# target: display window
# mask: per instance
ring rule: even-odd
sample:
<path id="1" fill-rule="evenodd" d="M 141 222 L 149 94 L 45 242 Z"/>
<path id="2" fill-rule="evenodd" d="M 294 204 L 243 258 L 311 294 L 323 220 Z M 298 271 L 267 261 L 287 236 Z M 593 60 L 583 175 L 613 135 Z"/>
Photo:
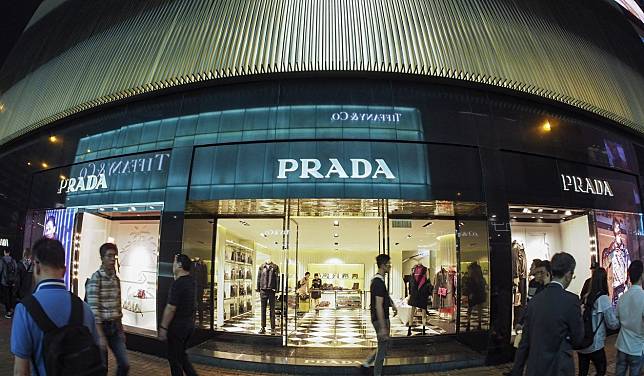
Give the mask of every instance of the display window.
<path id="1" fill-rule="evenodd" d="M 576 261 L 575 276 L 567 290 L 580 295 L 585 282 L 591 275 L 590 265 L 597 260 L 591 230 L 592 217 L 590 211 L 583 209 L 550 207 L 534 205 L 510 205 L 512 245 L 513 313 L 513 322 L 515 327 L 521 324 L 524 313 L 529 300 L 540 291 L 543 284 L 544 273 L 533 260 L 550 260 L 555 253 L 566 252 L 572 255 Z"/>
<path id="2" fill-rule="evenodd" d="M 644 239 L 643 223 L 641 214 L 595 210 L 594 215 L 596 234 L 596 245 L 601 266 L 607 270 L 609 295 L 614 306 L 619 298 L 629 288 L 627 270 L 633 260 L 641 260 L 643 255 Z"/>
<path id="3" fill-rule="evenodd" d="M 230 200 L 189 202 L 184 227 L 184 251 L 196 263 L 203 263 L 203 290 L 198 288 L 199 307 L 196 321 L 200 328 L 235 333 L 281 337 L 287 346 L 323 347 L 371 347 L 376 345 L 376 336 L 370 321 L 369 285 L 376 272 L 375 258 L 380 253 L 388 253 L 392 258 L 392 270 L 387 279 L 390 293 L 399 308 L 399 314 L 392 318 L 392 336 L 412 336 L 454 334 L 460 331 L 489 329 L 489 267 L 487 226 L 484 205 L 434 201 L 428 202 L 364 199 L 290 199 L 286 200 Z M 410 283 L 410 278 L 418 278 L 418 282 Z"/>
<path id="4" fill-rule="evenodd" d="M 85 297 L 85 282 L 100 268 L 101 262 L 99 251 L 100 245 L 107 242 L 116 244 L 119 251 L 117 257 L 117 273 L 121 284 L 122 322 L 127 332 L 155 336 L 157 329 L 157 309 L 158 251 L 160 227 L 160 215 L 163 205 L 159 203 L 136 204 L 78 208 L 75 224 L 75 235 L 73 255 L 74 262 L 71 271 L 74 282 L 74 292 L 81 297 Z"/>

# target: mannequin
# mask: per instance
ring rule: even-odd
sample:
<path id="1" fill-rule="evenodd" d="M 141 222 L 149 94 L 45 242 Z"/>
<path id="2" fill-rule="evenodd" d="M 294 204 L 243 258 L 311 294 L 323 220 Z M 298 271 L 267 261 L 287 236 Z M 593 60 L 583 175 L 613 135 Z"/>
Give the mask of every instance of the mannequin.
<path id="1" fill-rule="evenodd" d="M 427 277 L 428 269 L 419 260 L 416 265 L 412 268 L 409 280 L 409 304 L 412 308 L 411 320 L 408 324 L 408 331 L 407 335 L 411 337 L 411 329 L 413 325 L 413 321 L 417 310 L 420 309 L 421 313 L 423 329 L 422 330 L 422 335 L 426 334 L 427 314 L 427 307 L 432 287 Z"/>
<path id="2" fill-rule="evenodd" d="M 260 334 L 264 334 L 266 325 L 266 309 L 268 304 L 270 316 L 271 334 L 275 334 L 275 295 L 278 287 L 279 271 L 279 267 L 268 258 L 259 268 L 257 276 L 257 290 L 260 294 L 261 306 L 261 327 Z"/>

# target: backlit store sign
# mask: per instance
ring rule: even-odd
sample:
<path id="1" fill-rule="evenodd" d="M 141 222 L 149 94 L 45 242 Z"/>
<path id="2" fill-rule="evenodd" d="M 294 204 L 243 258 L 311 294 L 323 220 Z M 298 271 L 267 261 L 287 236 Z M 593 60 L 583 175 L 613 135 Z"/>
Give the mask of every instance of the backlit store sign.
<path id="1" fill-rule="evenodd" d="M 298 175 L 300 179 L 328 179 L 335 177 L 342 179 L 376 179 L 381 176 L 389 180 L 397 179 L 384 159 L 375 159 L 373 163 L 366 159 L 352 158 L 348 164 L 346 161 L 344 167 L 337 158 L 330 158 L 324 161 L 324 165 L 319 159 L 309 158 L 301 159 L 278 159 L 278 172 L 277 179 L 287 179 L 287 175 L 294 172 Z M 350 176 L 347 172 L 350 172 Z"/>
<path id="2" fill-rule="evenodd" d="M 370 122 L 389 123 L 399 123 L 402 117 L 402 113 L 397 112 L 391 113 L 379 113 L 357 112 L 349 112 L 343 111 L 334 113 L 330 116 L 332 121 Z"/>
<path id="3" fill-rule="evenodd" d="M 85 192 L 109 189 L 109 177 L 124 175 L 140 175 L 158 172 L 164 172 L 167 168 L 167 161 L 170 157 L 170 153 L 156 153 L 142 156 L 119 158 L 111 160 L 96 162 L 91 162 L 79 167 L 78 174 L 69 178 L 61 179 L 57 193 L 60 194 L 64 193 Z"/>
<path id="4" fill-rule="evenodd" d="M 605 180 L 561 174 L 562 188 L 563 191 L 573 191 L 579 193 L 614 197 L 614 195 L 609 182 Z"/>

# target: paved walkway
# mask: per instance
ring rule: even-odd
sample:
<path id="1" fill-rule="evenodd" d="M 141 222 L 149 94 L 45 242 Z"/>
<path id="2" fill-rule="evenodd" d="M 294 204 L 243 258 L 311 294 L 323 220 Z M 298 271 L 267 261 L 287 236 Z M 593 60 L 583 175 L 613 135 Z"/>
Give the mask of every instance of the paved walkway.
<path id="1" fill-rule="evenodd" d="M 129 357 L 131 364 L 131 376 L 145 376 L 149 375 L 162 376 L 170 375 L 167 362 L 166 360 L 158 357 L 132 351 L 129 351 Z M 13 357 L 10 351 L 10 338 L 11 320 L 7 320 L 0 316 L 0 375 L 11 375 L 13 370 Z M 494 367 L 484 367 L 437 373 L 421 374 L 423 375 L 446 376 L 499 376 L 509 369 L 509 365 Z M 222 369 L 206 366 L 194 365 L 200 375 L 204 376 L 208 375 L 227 376 L 260 375 L 266 375 L 259 373 L 245 372 Z M 614 362 L 615 356 L 614 343 L 616 336 L 607 339 L 607 355 L 609 362 L 609 367 L 607 375 L 613 376 L 615 367 Z M 114 369 L 114 359 L 110 354 L 110 369 Z M 591 365 L 591 375 L 593 373 Z"/>

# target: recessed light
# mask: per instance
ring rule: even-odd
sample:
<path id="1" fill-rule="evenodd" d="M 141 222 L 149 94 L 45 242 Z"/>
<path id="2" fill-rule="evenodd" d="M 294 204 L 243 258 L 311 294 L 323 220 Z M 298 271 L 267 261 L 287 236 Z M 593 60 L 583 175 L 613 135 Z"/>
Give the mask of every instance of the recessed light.
<path id="1" fill-rule="evenodd" d="M 513 219 L 517 219 L 517 217 L 515 216 L 512 217 Z"/>
<path id="2" fill-rule="evenodd" d="M 155 209 L 155 207 L 153 206 L 148 207 L 151 209 Z"/>
<path id="3" fill-rule="evenodd" d="M 41 165 L 43 168 L 48 168 L 48 164 L 46 162 L 42 162 Z"/>
<path id="4" fill-rule="evenodd" d="M 132 206 L 133 207 L 130 207 L 131 212 L 132 211 L 136 211 L 137 210 L 136 207 Z"/>
<path id="5" fill-rule="evenodd" d="M 49 141 L 53 143 L 57 142 L 58 140 L 56 136 L 54 135 L 53 135 L 49 137 Z"/>
<path id="6" fill-rule="evenodd" d="M 558 211 L 559 210 L 555 209 L 554 208 L 553 213 L 558 213 Z"/>
<path id="7" fill-rule="evenodd" d="M 569 216 L 573 215 L 571 214 L 573 213 L 569 210 L 566 210 L 564 214 L 564 215 Z"/>
<path id="8" fill-rule="evenodd" d="M 65 176 L 61 174 L 59 177 L 61 180 L 65 180 L 67 178 Z"/>
<path id="9" fill-rule="evenodd" d="M 540 207 L 537 211 L 540 213 L 544 212 L 543 211 L 542 207 L 541 209 Z"/>
<path id="10" fill-rule="evenodd" d="M 99 207 L 99 211 L 104 211 L 105 209 L 101 207 L 100 209 Z"/>
<path id="11" fill-rule="evenodd" d="M 86 151 L 87 153 L 91 153 L 91 149 L 87 149 Z"/>
<path id="12" fill-rule="evenodd" d="M 533 213 L 532 212 L 529 208 L 524 208 L 522 211 L 522 213 L 529 214 Z"/>
<path id="13" fill-rule="evenodd" d="M 543 219 L 545 217 L 541 216 L 540 215 L 539 219 Z"/>
<path id="14" fill-rule="evenodd" d="M 30 166 L 31 166 L 31 162 L 27 162 L 27 165 Z"/>
<path id="15" fill-rule="evenodd" d="M 339 237 L 339 234 L 338 233 L 334 233 L 333 236 L 335 238 Z"/>
<path id="16" fill-rule="evenodd" d="M 537 217 L 533 216 L 530 218 L 534 219 Z"/>
<path id="17" fill-rule="evenodd" d="M 334 226 L 339 226 L 339 221 L 338 220 L 334 220 L 333 223 Z"/>
<path id="18" fill-rule="evenodd" d="M 496 215 L 494 214 L 491 215 L 492 218 L 496 218 Z"/>

